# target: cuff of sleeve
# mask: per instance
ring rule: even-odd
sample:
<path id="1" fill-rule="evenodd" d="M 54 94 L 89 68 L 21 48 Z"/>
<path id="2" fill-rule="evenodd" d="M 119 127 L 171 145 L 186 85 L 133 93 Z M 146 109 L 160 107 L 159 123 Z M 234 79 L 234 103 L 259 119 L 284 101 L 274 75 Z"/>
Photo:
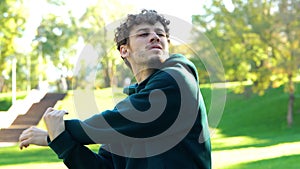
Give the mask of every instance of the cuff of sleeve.
<path id="1" fill-rule="evenodd" d="M 51 141 L 49 135 L 47 136 L 47 140 L 48 146 Z"/>
<path id="2" fill-rule="evenodd" d="M 72 138 L 70 134 L 66 131 L 64 131 L 57 137 L 52 141 L 51 142 L 49 136 L 47 137 L 48 145 L 58 156 L 61 159 L 66 158 L 66 157 L 69 153 L 72 148 L 76 145 L 76 143 Z"/>

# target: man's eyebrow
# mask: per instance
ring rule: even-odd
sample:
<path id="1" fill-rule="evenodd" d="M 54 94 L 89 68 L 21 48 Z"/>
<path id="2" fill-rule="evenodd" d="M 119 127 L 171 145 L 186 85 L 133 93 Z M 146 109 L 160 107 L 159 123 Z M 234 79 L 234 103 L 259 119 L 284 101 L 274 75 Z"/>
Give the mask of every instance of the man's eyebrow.
<path id="1" fill-rule="evenodd" d="M 147 28 L 141 28 L 137 30 L 135 31 L 137 32 L 147 32 L 151 29 Z M 160 28 L 155 28 L 155 32 L 156 31 L 166 32 L 162 29 Z"/>
<path id="2" fill-rule="evenodd" d="M 165 30 L 160 28 L 156 28 L 155 31 L 160 32 L 165 32 Z"/>
<path id="3" fill-rule="evenodd" d="M 137 32 L 146 32 L 150 30 L 149 28 L 141 28 L 137 30 L 135 31 Z"/>

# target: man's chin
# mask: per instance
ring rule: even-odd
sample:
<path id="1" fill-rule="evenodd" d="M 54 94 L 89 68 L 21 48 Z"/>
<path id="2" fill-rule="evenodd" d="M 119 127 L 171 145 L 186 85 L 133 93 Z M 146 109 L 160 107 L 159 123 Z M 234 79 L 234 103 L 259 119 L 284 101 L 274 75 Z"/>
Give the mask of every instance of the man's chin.
<path id="1" fill-rule="evenodd" d="M 165 60 L 165 59 L 169 57 L 169 53 L 165 51 L 159 50 L 154 50 L 149 54 L 150 56 L 148 57 L 155 58 L 161 58 Z"/>
<path id="2" fill-rule="evenodd" d="M 168 57 L 169 59 L 169 55 L 151 55 L 153 56 L 149 56 L 149 60 L 148 65 L 150 68 L 158 69 L 161 68 L 162 64 L 162 62 L 163 64 Z"/>

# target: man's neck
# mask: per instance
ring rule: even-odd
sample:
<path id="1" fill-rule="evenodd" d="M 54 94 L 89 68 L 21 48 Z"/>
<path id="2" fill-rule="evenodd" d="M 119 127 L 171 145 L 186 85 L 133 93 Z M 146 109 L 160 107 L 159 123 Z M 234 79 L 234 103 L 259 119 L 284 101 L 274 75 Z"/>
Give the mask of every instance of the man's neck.
<path id="1" fill-rule="evenodd" d="M 154 69 L 141 69 L 137 70 L 133 70 L 133 72 L 137 81 L 138 85 L 139 84 L 145 80 L 151 75 L 154 73 Z"/>
<path id="2" fill-rule="evenodd" d="M 160 69 L 163 64 L 169 56 L 167 54 L 165 57 L 161 57 L 160 60 L 154 60 L 150 62 L 148 63 L 150 64 L 131 64 L 131 67 L 138 84 L 145 80 L 151 75 L 156 71 L 154 70 Z"/>

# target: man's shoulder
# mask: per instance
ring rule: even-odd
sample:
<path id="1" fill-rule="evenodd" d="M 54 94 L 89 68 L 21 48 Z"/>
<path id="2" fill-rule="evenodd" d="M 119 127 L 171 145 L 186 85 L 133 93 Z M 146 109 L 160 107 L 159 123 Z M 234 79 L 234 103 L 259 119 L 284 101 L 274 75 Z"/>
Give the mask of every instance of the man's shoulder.
<path id="1" fill-rule="evenodd" d="M 163 71 L 167 71 L 169 70 L 177 72 L 185 76 L 187 72 L 191 73 L 195 78 L 198 82 L 198 74 L 196 66 L 187 58 L 184 55 L 180 54 L 172 54 L 168 60 L 164 63 Z"/>

